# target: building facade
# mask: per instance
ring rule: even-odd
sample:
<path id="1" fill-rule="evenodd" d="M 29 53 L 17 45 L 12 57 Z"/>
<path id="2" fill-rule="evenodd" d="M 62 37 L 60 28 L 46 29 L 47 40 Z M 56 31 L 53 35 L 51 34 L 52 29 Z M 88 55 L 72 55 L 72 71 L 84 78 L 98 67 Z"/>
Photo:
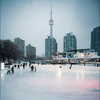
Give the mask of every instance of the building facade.
<path id="1" fill-rule="evenodd" d="M 97 52 L 97 53 L 100 57 L 100 26 L 95 28 L 94 28 L 92 32 L 91 33 L 91 49 L 92 49 L 96 50 L 94 51 Z"/>
<path id="2" fill-rule="evenodd" d="M 52 54 L 53 56 L 56 52 L 57 54 L 57 44 L 56 40 L 53 36 L 53 27 L 54 21 L 52 19 L 52 4 L 51 6 L 51 10 L 50 14 L 51 16 L 49 21 L 50 29 L 50 36 L 47 36 L 49 37 L 45 39 L 45 57 L 52 57 Z"/>
<path id="3" fill-rule="evenodd" d="M 64 37 L 63 44 L 63 52 L 71 51 L 72 50 L 76 50 L 77 48 L 77 41 L 75 35 L 74 36 L 72 32 L 69 32 L 71 33 L 67 33 Z"/>
<path id="4" fill-rule="evenodd" d="M 57 43 L 55 38 L 50 36 L 47 36 L 49 37 L 45 39 L 45 57 L 52 57 L 53 54 L 54 56 L 57 52 Z"/>
<path id="5" fill-rule="evenodd" d="M 29 60 L 34 60 L 32 59 L 36 58 L 36 47 L 31 46 L 31 44 L 30 44 L 26 46 L 26 58 Z"/>
<path id="6" fill-rule="evenodd" d="M 25 55 L 25 41 L 19 38 L 15 38 L 14 41 L 15 44 L 17 44 L 20 52 L 20 58 L 23 59 L 24 59 Z"/>
<path id="7" fill-rule="evenodd" d="M 78 63 L 87 62 L 91 62 L 92 61 L 94 63 L 99 62 L 100 64 L 100 56 L 97 55 L 97 52 L 93 51 L 95 50 L 87 49 L 77 49 L 79 50 L 75 50 L 64 53 L 59 53 L 55 56 L 53 56 L 53 59 L 54 61 L 64 63 L 64 62 L 66 63 L 70 62 L 68 63 Z"/>

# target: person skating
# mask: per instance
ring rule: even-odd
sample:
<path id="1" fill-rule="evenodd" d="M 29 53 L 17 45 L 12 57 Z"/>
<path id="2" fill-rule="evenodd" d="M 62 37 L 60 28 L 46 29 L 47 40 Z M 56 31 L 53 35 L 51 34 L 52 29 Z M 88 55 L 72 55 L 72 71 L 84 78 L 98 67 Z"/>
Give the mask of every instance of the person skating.
<path id="1" fill-rule="evenodd" d="M 25 70 L 25 63 L 23 63 L 23 67 Z"/>
<path id="2" fill-rule="evenodd" d="M 18 63 L 18 67 L 20 70 L 20 65 Z"/>
<path id="3" fill-rule="evenodd" d="M 85 67 L 85 62 L 84 65 Z"/>
<path id="4" fill-rule="evenodd" d="M 72 64 L 71 62 L 69 70 L 70 68 L 71 70 Z"/>
<path id="5" fill-rule="evenodd" d="M 16 65 L 13 66 L 16 67 Z"/>
<path id="6" fill-rule="evenodd" d="M 61 66 L 58 68 L 63 68 Z"/>
<path id="7" fill-rule="evenodd" d="M 14 67 L 11 68 L 12 74 L 14 74 Z"/>
<path id="8" fill-rule="evenodd" d="M 34 70 L 34 66 L 32 64 L 31 69 L 32 72 Z"/>
<path id="9" fill-rule="evenodd" d="M 7 75 L 9 73 L 10 75 L 10 66 L 9 64 L 7 71 Z"/>
<path id="10" fill-rule="evenodd" d="M 37 69 L 35 66 L 35 73 Z"/>

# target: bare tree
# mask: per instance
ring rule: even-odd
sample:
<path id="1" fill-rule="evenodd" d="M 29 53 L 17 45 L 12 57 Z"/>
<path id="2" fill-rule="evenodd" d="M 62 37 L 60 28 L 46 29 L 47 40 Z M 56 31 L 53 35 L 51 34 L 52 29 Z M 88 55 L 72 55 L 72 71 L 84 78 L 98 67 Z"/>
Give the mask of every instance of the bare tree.
<path id="1" fill-rule="evenodd" d="M 11 59 L 16 60 L 20 57 L 20 52 L 16 44 L 15 45 L 12 41 L 8 40 L 0 40 L 0 54 L 2 61 L 5 61 L 7 59 L 9 63 L 10 58 Z"/>

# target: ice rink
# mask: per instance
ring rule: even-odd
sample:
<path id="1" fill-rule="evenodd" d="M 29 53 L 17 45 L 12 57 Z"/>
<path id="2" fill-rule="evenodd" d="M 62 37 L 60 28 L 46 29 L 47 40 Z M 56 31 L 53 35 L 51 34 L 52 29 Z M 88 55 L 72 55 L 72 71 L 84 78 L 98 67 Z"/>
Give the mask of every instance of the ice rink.
<path id="1" fill-rule="evenodd" d="M 16 66 L 15 70 L 15 74 L 7 74 L 7 69 L 0 71 L 1 77 L 1 100 L 100 100 L 100 67 L 96 67 L 89 65 L 85 65 L 85 68 L 84 65 L 73 65 L 71 69 L 69 69 L 70 65 L 66 64 L 68 65 L 62 65 L 61 64 L 62 68 L 58 68 L 61 66 L 59 65 L 33 65 L 37 67 L 37 71 L 36 72 L 32 71 L 34 72 L 31 71 L 29 66 L 25 67 L 25 69 L 24 70 L 22 66 L 19 70 Z"/>

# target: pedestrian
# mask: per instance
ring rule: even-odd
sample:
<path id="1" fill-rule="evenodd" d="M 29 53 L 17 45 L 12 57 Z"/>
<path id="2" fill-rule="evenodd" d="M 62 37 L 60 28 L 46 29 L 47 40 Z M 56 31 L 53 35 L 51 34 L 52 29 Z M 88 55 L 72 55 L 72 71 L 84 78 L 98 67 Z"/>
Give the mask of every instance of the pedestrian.
<path id="1" fill-rule="evenodd" d="M 71 62 L 69 70 L 70 68 L 71 70 L 72 64 Z"/>
<path id="2" fill-rule="evenodd" d="M 37 69 L 35 65 L 35 73 Z"/>
<path id="3" fill-rule="evenodd" d="M 12 65 L 11 72 L 12 70 L 12 74 L 14 74 L 14 67 Z"/>
<path id="4" fill-rule="evenodd" d="M 9 73 L 10 75 L 10 66 L 9 64 L 7 71 L 7 75 Z"/>

